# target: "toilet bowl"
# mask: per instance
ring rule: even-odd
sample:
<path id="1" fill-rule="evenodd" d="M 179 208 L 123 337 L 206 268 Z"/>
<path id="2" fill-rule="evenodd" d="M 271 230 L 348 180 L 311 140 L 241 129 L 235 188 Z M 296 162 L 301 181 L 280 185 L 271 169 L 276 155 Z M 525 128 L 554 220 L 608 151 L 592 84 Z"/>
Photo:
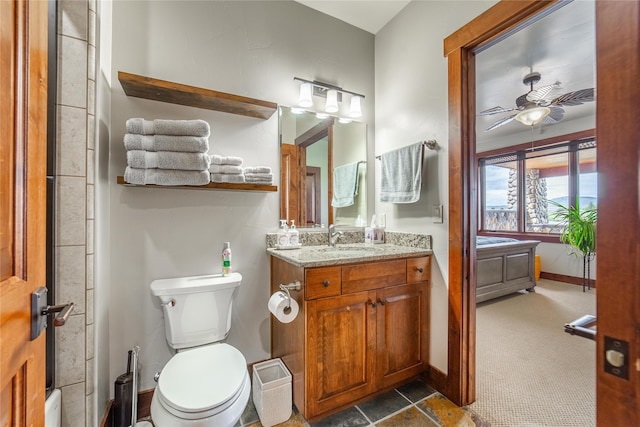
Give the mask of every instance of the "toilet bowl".
<path id="1" fill-rule="evenodd" d="M 227 276 L 216 275 L 156 280 L 151 285 L 152 293 L 160 298 L 165 315 L 165 328 L 168 343 L 178 351 L 167 363 L 160 373 L 151 404 L 151 419 L 157 427 L 233 427 L 240 418 L 249 400 L 251 386 L 245 358 L 240 351 L 228 344 L 220 342 L 226 337 L 230 329 L 232 300 L 241 282 L 241 276 L 237 273 Z"/>

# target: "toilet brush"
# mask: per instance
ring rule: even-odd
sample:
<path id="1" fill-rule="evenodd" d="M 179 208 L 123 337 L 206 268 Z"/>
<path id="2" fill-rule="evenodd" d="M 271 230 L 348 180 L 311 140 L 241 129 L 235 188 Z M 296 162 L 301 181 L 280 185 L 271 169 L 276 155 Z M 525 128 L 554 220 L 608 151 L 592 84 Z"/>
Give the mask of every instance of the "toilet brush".
<path id="1" fill-rule="evenodd" d="M 146 421 L 137 422 L 137 408 L 138 386 L 138 361 L 140 348 L 137 345 L 132 349 L 133 353 L 133 394 L 132 398 L 131 419 L 131 427 L 152 427 L 152 424 Z"/>

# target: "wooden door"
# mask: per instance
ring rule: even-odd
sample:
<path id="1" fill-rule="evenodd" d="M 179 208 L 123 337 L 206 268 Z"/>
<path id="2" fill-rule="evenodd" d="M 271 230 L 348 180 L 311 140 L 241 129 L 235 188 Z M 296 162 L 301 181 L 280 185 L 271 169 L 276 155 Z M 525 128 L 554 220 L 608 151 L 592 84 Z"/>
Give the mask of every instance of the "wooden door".
<path id="1" fill-rule="evenodd" d="M 640 157 L 639 145 L 640 125 L 640 86 L 636 83 L 640 72 L 640 1 L 597 1 L 596 6 L 596 26 L 597 88 L 596 125 L 598 176 L 598 217 L 596 258 L 598 271 L 597 308 L 596 378 L 597 424 L 601 426 L 640 426 L 640 271 L 640 233 L 639 220 L 640 186 L 638 180 Z M 624 365 L 617 376 L 604 355 L 617 346 L 616 342 L 628 344 Z"/>
<path id="2" fill-rule="evenodd" d="M 354 401 L 375 391 L 374 376 L 376 336 L 376 321 L 375 292 L 362 292 L 353 294 L 310 301 L 307 305 L 308 311 L 306 357 L 305 364 L 307 368 L 306 388 L 308 392 L 306 417 L 310 418 Z"/>
<path id="3" fill-rule="evenodd" d="M 305 188 L 306 210 L 306 224 L 302 224 L 311 227 L 321 223 L 321 195 L 322 191 L 321 180 L 321 168 L 312 166 L 306 166 L 306 184 Z"/>
<path id="4" fill-rule="evenodd" d="M 428 365 L 428 311 L 427 282 L 414 284 L 397 286 L 380 290 L 377 294 L 377 384 L 378 388 L 386 387 L 410 378 L 427 369 Z"/>
<path id="5" fill-rule="evenodd" d="M 46 181 L 47 69 L 47 2 L 41 1 L 22 2 L 0 1 L 0 121 L 0 275 L 0 426 L 44 426 L 45 372 L 45 333 L 32 341 L 30 337 L 31 312 L 30 303 L 31 293 L 45 283 L 46 239 Z"/>

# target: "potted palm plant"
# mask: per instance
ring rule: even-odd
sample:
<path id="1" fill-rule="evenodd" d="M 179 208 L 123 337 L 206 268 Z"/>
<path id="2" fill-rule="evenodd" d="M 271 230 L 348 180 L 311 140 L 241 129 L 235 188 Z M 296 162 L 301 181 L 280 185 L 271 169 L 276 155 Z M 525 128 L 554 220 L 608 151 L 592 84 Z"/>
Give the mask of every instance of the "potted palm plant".
<path id="1" fill-rule="evenodd" d="M 580 209 L 578 196 L 575 205 L 569 206 L 565 206 L 560 203 L 553 201 L 549 201 L 549 204 L 554 206 L 558 209 L 550 214 L 550 218 L 560 222 L 553 228 L 562 228 L 560 236 L 561 241 L 572 248 L 572 253 L 583 258 L 583 292 L 586 286 L 590 289 L 591 285 L 590 272 L 590 266 L 591 260 L 595 257 L 596 245 L 596 236 L 597 208 L 591 205 L 584 209 Z"/>

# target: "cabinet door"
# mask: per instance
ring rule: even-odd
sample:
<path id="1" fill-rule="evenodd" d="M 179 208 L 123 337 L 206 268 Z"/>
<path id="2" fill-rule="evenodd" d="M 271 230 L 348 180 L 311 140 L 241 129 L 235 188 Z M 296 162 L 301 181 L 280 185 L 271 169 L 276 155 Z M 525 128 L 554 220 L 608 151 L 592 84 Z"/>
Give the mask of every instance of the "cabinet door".
<path id="1" fill-rule="evenodd" d="M 376 336 L 376 315 L 375 292 L 363 292 L 344 296 L 320 299 L 308 302 L 307 345 L 306 361 L 307 371 L 307 419 L 370 394 L 374 391 L 374 376 Z"/>
<path id="2" fill-rule="evenodd" d="M 377 349 L 378 353 L 377 366 L 377 387 L 384 387 L 397 383 L 416 375 L 428 367 L 428 282 L 405 285 L 379 290 L 377 294 Z"/>

